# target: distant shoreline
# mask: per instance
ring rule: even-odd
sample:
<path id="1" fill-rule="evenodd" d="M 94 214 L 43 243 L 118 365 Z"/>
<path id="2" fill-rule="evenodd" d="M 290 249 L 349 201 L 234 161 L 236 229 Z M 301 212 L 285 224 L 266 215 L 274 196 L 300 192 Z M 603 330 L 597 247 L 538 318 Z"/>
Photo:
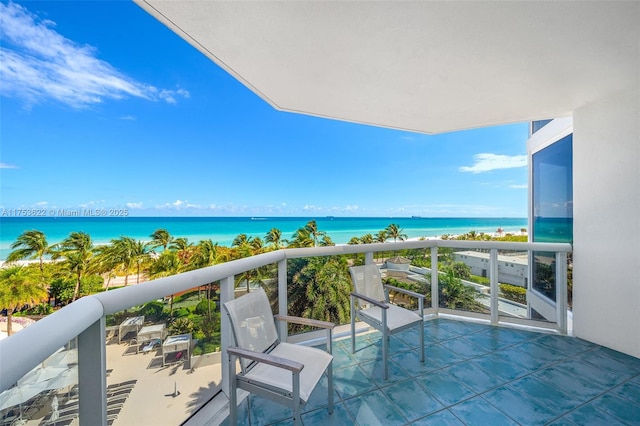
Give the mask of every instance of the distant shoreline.
<path id="1" fill-rule="evenodd" d="M 95 245 L 106 244 L 122 236 L 127 236 L 140 241 L 146 242 L 151 240 L 150 235 L 159 228 L 167 229 L 174 238 L 183 237 L 196 244 L 201 240 L 210 239 L 222 246 L 231 246 L 234 238 L 241 234 L 264 239 L 269 229 L 276 228 L 281 231 L 283 239 L 291 239 L 295 231 L 313 219 L 317 221 L 318 229 L 324 232 L 337 244 L 347 244 L 352 237 L 361 237 L 367 234 L 375 235 L 390 224 L 397 224 L 408 238 L 429 238 L 440 237 L 445 234 L 457 235 L 473 231 L 488 234 L 496 232 L 499 227 L 506 233 L 519 233 L 521 229 L 527 229 L 527 218 L 470 218 L 386 217 L 343 217 L 335 216 L 311 217 L 269 217 L 259 216 L 261 220 L 252 220 L 252 216 L 242 217 L 131 217 L 122 217 L 78 218 L 58 218 L 44 217 L 28 218 L 0 217 L 1 230 L 0 237 L 0 259 L 5 259 L 17 237 L 25 231 L 35 229 L 44 232 L 50 245 L 60 242 L 72 232 L 86 232 L 91 236 Z"/>

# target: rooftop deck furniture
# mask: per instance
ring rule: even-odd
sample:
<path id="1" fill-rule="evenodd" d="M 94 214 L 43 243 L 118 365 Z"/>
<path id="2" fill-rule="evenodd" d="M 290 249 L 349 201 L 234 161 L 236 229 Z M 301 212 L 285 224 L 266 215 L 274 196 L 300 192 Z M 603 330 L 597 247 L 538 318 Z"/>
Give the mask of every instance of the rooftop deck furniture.
<path id="1" fill-rule="evenodd" d="M 122 339 L 125 335 L 131 331 L 135 331 L 137 336 L 138 331 L 142 328 L 144 321 L 144 316 L 137 316 L 135 317 L 131 317 L 126 319 L 119 325 L 118 336 L 118 343 L 121 343 Z"/>
<path id="2" fill-rule="evenodd" d="M 239 388 L 292 408 L 294 425 L 301 425 L 301 407 L 306 403 L 326 370 L 328 377 L 328 405 L 329 413 L 333 412 L 333 379 L 331 345 L 333 323 L 286 316 L 274 316 L 277 320 L 302 324 L 327 329 L 327 352 L 316 348 L 281 342 L 277 333 L 274 319 L 268 299 L 263 289 L 259 289 L 225 303 L 224 307 L 229 317 L 236 345 L 227 348 L 230 383 L 230 425 L 237 425 L 237 389 Z M 240 359 L 241 372 L 237 373 L 236 358 Z"/>
<path id="3" fill-rule="evenodd" d="M 350 298 L 351 312 L 351 327 L 352 353 L 356 353 L 355 336 L 355 326 L 356 316 L 369 325 L 382 332 L 382 356 L 384 364 L 384 379 L 388 379 L 388 355 L 389 337 L 394 334 L 405 330 L 411 327 L 419 328 L 421 350 L 420 361 L 424 363 L 424 295 L 387 285 L 383 285 L 378 267 L 374 263 L 360 266 L 354 266 L 349 268 L 354 288 Z M 389 289 L 418 299 L 419 313 L 389 303 Z"/>

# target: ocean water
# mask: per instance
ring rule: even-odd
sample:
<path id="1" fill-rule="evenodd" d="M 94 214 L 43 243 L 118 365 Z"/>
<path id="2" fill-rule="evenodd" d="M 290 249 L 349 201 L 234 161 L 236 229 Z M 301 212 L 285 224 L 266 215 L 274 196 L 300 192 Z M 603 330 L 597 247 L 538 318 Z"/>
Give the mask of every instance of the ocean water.
<path id="1" fill-rule="evenodd" d="M 128 236 L 138 240 L 149 241 L 151 233 L 160 228 L 167 229 L 173 237 L 186 237 L 191 242 L 196 243 L 204 239 L 210 239 L 220 245 L 229 246 L 237 235 L 244 233 L 251 237 L 264 237 L 271 228 L 278 228 L 282 233 L 283 239 L 291 239 L 294 232 L 310 220 L 316 219 L 319 230 L 326 232 L 336 244 L 346 243 L 353 237 L 359 237 L 368 233 L 374 235 L 391 224 L 397 224 L 409 238 L 434 237 L 446 234 L 462 234 L 472 230 L 489 233 L 501 228 L 506 232 L 518 232 L 527 226 L 527 218 L 410 218 L 390 217 L 364 218 L 342 217 L 263 217 L 259 218 L 243 217 L 34 217 L 0 217 L 0 260 L 6 259 L 11 245 L 21 233 L 27 230 L 38 230 L 44 232 L 50 245 L 58 243 L 67 237 L 73 231 L 90 233 L 95 245 L 106 243 L 121 236 Z"/>

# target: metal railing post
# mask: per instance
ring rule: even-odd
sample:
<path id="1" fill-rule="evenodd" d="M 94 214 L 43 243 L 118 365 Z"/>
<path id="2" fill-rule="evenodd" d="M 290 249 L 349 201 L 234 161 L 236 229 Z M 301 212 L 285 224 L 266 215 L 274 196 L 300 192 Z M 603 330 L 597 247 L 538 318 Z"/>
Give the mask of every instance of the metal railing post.
<path id="1" fill-rule="evenodd" d="M 499 319 L 499 292 L 498 269 L 498 251 L 495 249 L 490 249 L 490 263 L 489 267 L 490 273 L 490 295 L 491 325 L 498 325 Z"/>
<path id="2" fill-rule="evenodd" d="M 285 259 L 278 262 L 278 307 L 280 315 L 288 315 L 288 301 L 287 270 L 287 260 Z M 285 342 L 287 341 L 288 333 L 287 321 L 278 321 L 280 335 L 280 339 Z"/>
<path id="3" fill-rule="evenodd" d="M 439 247 L 435 246 L 431 248 L 431 298 L 432 306 L 437 316 L 439 309 L 439 303 L 438 264 L 438 248 Z"/>
<path id="4" fill-rule="evenodd" d="M 227 352 L 227 348 L 232 345 L 233 339 L 231 335 L 232 332 L 228 316 L 226 314 L 223 307 L 221 306 L 221 340 L 222 350 L 221 355 L 222 383 L 221 381 L 222 391 L 228 396 L 230 395 L 229 380 L 229 371 Z M 234 275 L 220 280 L 220 297 L 221 305 L 228 301 L 232 300 L 234 297 Z"/>
<path id="5" fill-rule="evenodd" d="M 556 282 L 556 312 L 557 324 L 559 332 L 564 335 L 567 334 L 568 283 L 567 280 L 567 254 L 564 252 L 556 252 L 555 256 L 556 266 L 556 272 L 555 276 Z"/>
<path id="6" fill-rule="evenodd" d="M 366 252 L 365 255 L 365 264 L 370 264 L 374 263 L 374 259 L 373 252 Z"/>
<path id="7" fill-rule="evenodd" d="M 105 316 L 101 318 L 91 325 L 78 335 L 78 378 L 79 400 L 79 419 L 81 425 L 94 425 L 107 426 L 106 370 Z"/>

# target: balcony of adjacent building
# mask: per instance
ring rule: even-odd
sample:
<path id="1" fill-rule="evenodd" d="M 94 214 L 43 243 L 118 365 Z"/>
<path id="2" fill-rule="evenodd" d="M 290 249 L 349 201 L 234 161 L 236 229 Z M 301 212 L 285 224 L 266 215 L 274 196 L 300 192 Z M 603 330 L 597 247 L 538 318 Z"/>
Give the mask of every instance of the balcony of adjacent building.
<path id="1" fill-rule="evenodd" d="M 228 381 L 225 348 L 232 343 L 228 322 L 221 316 L 221 349 L 205 354 L 194 354 L 194 336 L 172 336 L 162 324 L 140 318 L 140 306 L 186 291 L 206 293 L 206 285 L 215 281 L 219 287 L 219 302 L 225 302 L 258 285 L 267 288 L 277 312 L 288 312 L 291 260 L 341 256 L 348 263 L 377 263 L 385 276 L 407 284 L 414 283 L 428 295 L 425 313 L 425 363 L 418 362 L 418 332 L 406 331 L 390 338 L 390 378 L 382 380 L 380 334 L 358 323 L 356 352 L 351 354 L 349 325 L 338 324 L 333 343 L 336 412 L 327 416 L 326 385 L 323 381 L 303 410 L 303 424 L 504 424 L 583 424 L 588 421 L 603 424 L 634 424 L 640 409 L 640 363 L 638 359 L 571 336 L 571 320 L 566 267 L 554 268 L 556 294 L 553 321 L 533 315 L 527 300 L 516 301 L 505 296 L 498 280 L 504 255 L 522 262 L 537 252 L 552 253 L 557 265 L 567 265 L 568 244 L 472 242 L 434 240 L 378 244 L 281 250 L 83 298 L 1 342 L 2 424 L 225 424 L 228 420 Z M 435 266 L 443 255 L 473 252 L 488 260 L 486 284 L 462 280 L 473 297 L 465 304 L 443 299 L 448 278 Z M 286 424 L 291 421 L 291 409 L 253 395 L 241 394 L 239 409 L 241 424 Z M 287 340 L 309 345 L 323 344 L 316 334 L 280 330 Z M 388 261 L 400 253 L 416 262 L 430 260 L 428 266 L 388 265 Z M 259 283 L 238 279 L 259 267 L 271 271 Z M 117 326 L 107 326 L 115 314 L 121 320 Z"/>

